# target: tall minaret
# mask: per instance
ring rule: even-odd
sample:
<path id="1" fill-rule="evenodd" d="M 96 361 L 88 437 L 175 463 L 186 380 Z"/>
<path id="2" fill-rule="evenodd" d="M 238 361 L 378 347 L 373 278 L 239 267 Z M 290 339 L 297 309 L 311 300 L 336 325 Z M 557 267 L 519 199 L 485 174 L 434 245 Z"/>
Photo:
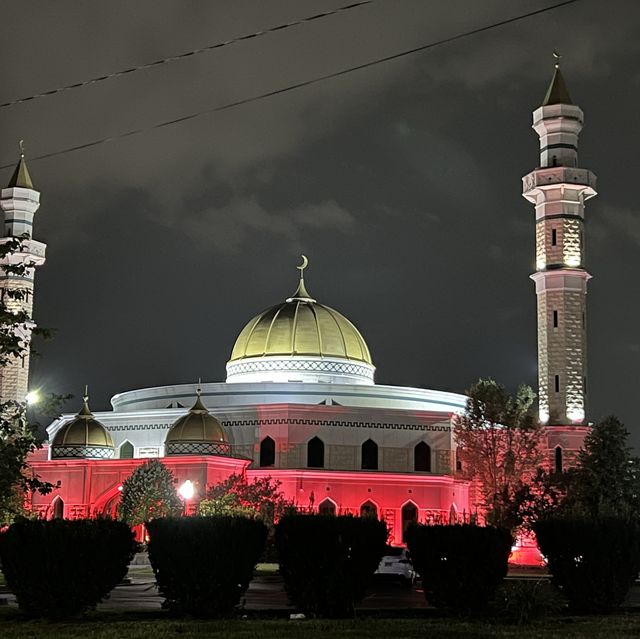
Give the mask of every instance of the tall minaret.
<path id="1" fill-rule="evenodd" d="M 31 238 L 34 215 L 39 206 L 40 193 L 34 189 L 24 156 L 21 143 L 21 156 L 8 186 L 2 189 L 0 196 L 0 206 L 4 214 L 4 237 L 0 238 L 0 244 L 5 245 L 20 238 L 21 248 L 8 254 L 0 259 L 0 297 L 9 311 L 24 312 L 30 319 L 32 315 L 35 268 L 44 263 L 46 245 Z M 4 402 L 10 400 L 25 401 L 28 390 L 29 362 L 29 348 L 34 322 L 29 321 L 17 323 L 14 329 L 24 347 L 24 354 L 10 356 L 8 361 L 0 370 L 0 401 Z"/>
<path id="2" fill-rule="evenodd" d="M 531 277 L 535 283 L 537 302 L 539 398 L 539 418 L 548 428 L 550 450 L 555 451 L 555 466 L 562 468 L 563 452 L 579 450 L 586 426 L 587 364 L 586 341 L 586 305 L 587 283 L 591 276 L 585 269 L 584 234 L 584 202 L 595 195 L 596 177 L 588 170 L 577 167 L 578 136 L 583 126 L 583 111 L 572 102 L 559 66 L 559 54 L 556 58 L 555 71 L 542 105 L 533 112 L 533 126 L 540 139 L 540 167 L 523 177 L 523 196 L 535 205 L 536 219 L 536 271 Z"/>

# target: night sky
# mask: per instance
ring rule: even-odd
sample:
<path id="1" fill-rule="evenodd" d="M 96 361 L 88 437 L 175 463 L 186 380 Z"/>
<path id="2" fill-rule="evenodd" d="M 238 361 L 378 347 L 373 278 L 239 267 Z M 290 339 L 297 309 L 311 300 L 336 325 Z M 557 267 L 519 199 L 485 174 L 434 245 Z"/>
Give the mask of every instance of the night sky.
<path id="1" fill-rule="evenodd" d="M 318 300 L 341 311 L 359 327 L 370 347 L 380 383 L 462 391 L 479 377 L 491 376 L 513 388 L 520 382 L 536 385 L 535 293 L 529 275 L 534 269 L 534 210 L 521 196 L 521 177 L 538 164 L 538 139 L 531 127 L 531 111 L 541 103 L 553 71 L 552 49 L 561 50 L 563 72 L 573 99 L 584 110 L 586 123 L 580 139 L 579 165 L 597 173 L 599 196 L 587 204 L 587 267 L 592 274 L 588 299 L 590 420 L 612 412 L 622 417 L 640 446 L 636 407 L 640 378 L 640 213 L 637 202 L 640 84 L 640 2 L 582 0 L 571 5 L 414 55 L 261 101 L 89 149 L 28 163 L 35 185 L 42 194 L 33 237 L 48 243 L 48 261 L 36 274 L 35 321 L 58 330 L 55 341 L 37 346 L 44 356 L 33 364 L 32 387 L 78 395 L 90 383 L 93 410 L 107 409 L 109 396 L 128 389 L 194 381 L 221 381 L 234 339 L 250 317 L 294 292 L 300 253 L 308 254 L 307 287 Z M 375 59 L 552 4 L 535 0 L 448 0 L 378 0 L 350 11 L 148 70 L 0 110 L 0 164 L 17 161 L 17 140 L 24 138 L 28 158 L 206 109 Z M 3 8 L 0 103 L 260 30 L 346 4 L 346 0 L 109 1 L 13 2 Z"/>

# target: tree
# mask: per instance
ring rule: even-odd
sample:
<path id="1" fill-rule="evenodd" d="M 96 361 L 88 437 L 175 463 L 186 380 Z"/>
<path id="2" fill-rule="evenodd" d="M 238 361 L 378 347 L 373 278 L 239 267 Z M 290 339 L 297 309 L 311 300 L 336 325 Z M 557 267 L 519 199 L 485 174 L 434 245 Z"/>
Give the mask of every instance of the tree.
<path id="1" fill-rule="evenodd" d="M 293 503 L 287 500 L 279 489 L 282 483 L 269 477 L 259 478 L 249 482 L 245 473 L 230 475 L 227 479 L 209 488 L 205 499 L 200 502 L 199 511 L 201 515 L 213 515 L 217 514 L 247 516 L 260 519 L 272 530 L 274 523 L 280 519 L 285 513 L 294 508 Z"/>
<path id="2" fill-rule="evenodd" d="M 523 523 L 517 510 L 513 508 L 518 493 L 532 478 L 543 458 L 542 443 L 543 431 L 532 410 L 535 395 L 530 387 L 521 385 L 513 397 L 508 394 L 505 387 L 490 379 L 481 379 L 467 391 L 468 398 L 465 413 L 454 419 L 454 430 L 463 475 L 474 482 L 480 494 L 488 522 L 511 529 Z"/>
<path id="3" fill-rule="evenodd" d="M 147 462 L 135 469 L 131 475 L 122 483 L 121 501 L 118 511 L 118 517 L 133 527 L 158 517 L 177 516 L 181 514 L 183 506 L 177 494 L 173 473 L 157 459 L 149 459 Z"/>
<path id="4" fill-rule="evenodd" d="M 629 432 L 616 416 L 608 416 L 597 423 L 585 438 L 583 447 L 578 456 L 576 467 L 569 471 L 566 507 L 583 512 L 590 517 L 596 517 L 602 515 L 620 515 L 637 517 L 640 510 L 640 464 L 638 458 L 631 455 L 631 449 L 628 443 Z"/>

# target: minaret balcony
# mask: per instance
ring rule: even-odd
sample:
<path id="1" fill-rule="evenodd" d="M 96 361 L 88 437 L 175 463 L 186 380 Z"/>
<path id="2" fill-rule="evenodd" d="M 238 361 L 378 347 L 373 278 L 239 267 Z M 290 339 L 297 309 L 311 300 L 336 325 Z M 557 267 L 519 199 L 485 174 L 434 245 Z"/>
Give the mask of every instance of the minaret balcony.
<path id="1" fill-rule="evenodd" d="M 582 188 L 584 200 L 596 195 L 596 176 L 588 169 L 558 166 L 558 167 L 539 168 L 522 177 L 523 185 L 523 196 L 535 203 L 536 196 L 535 191 L 559 185 L 576 185 Z"/>
<path id="2" fill-rule="evenodd" d="M 21 239 L 22 249 L 5 256 L 4 261 L 14 264 L 19 264 L 25 262 L 30 262 L 34 266 L 40 266 L 45 262 L 46 244 L 32 239 Z M 21 238 L 9 237 L 0 238 L 0 244 L 4 244 Z"/>

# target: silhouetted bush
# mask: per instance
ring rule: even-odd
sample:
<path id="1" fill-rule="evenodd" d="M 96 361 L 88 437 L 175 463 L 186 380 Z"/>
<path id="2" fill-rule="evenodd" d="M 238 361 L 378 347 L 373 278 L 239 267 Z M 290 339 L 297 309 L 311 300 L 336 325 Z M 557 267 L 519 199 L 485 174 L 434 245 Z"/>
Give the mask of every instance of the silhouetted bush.
<path id="1" fill-rule="evenodd" d="M 429 603 L 439 608 L 465 614 L 476 613 L 486 608 L 496 589 L 500 585 L 507 573 L 507 563 L 513 541 L 508 530 L 470 525 L 441 525 L 429 526 L 413 524 L 407 531 L 407 540 L 411 558 L 416 571 L 421 576 L 425 595 Z"/>
<path id="2" fill-rule="evenodd" d="M 267 534 L 267 528 L 261 521 L 241 516 L 220 516 L 205 517 L 158 518 L 148 522 L 147 527 L 150 538 L 148 545 L 149 558 L 155 574 L 160 593 L 166 598 L 165 606 L 175 612 L 186 613 L 201 617 L 218 617 L 230 615 L 248 586 L 253 574 L 253 570 L 262 552 Z"/>
<path id="3" fill-rule="evenodd" d="M 536 580 L 521 580 L 505 581 L 498 589 L 492 604 L 493 610 L 501 620 L 520 625 L 527 624 L 551 614 L 559 613 L 566 604 L 558 590 L 544 578 Z"/>
<path id="4" fill-rule="evenodd" d="M 137 549 L 133 534 L 127 525 L 121 522 L 104 519 L 92 520 L 64 520 L 58 519 L 49 521 L 21 519 L 9 527 L 7 531 L 0 534 L 0 558 L 7 585 L 16 596 L 20 609 L 31 616 L 54 618 L 64 618 L 83 612 L 99 603 L 126 575 L 128 565 Z"/>
<path id="5" fill-rule="evenodd" d="M 286 590 L 293 604 L 302 612 L 315 616 L 339 618 L 353 616 L 355 604 L 364 597 L 368 585 L 384 554 L 387 535 L 386 523 L 370 517 L 336 516 L 330 515 L 287 515 L 276 525 L 276 542 L 280 563 L 280 571 L 284 578 Z"/>
<path id="6" fill-rule="evenodd" d="M 612 517 L 590 518 L 578 516 L 564 516 L 556 515 L 538 521 L 534 526 L 540 550 L 547 560 L 554 584 L 558 586 L 567 599 L 572 610 L 585 613 L 608 613 L 623 602 L 640 569 L 640 530 L 637 522 L 624 518 Z"/>

